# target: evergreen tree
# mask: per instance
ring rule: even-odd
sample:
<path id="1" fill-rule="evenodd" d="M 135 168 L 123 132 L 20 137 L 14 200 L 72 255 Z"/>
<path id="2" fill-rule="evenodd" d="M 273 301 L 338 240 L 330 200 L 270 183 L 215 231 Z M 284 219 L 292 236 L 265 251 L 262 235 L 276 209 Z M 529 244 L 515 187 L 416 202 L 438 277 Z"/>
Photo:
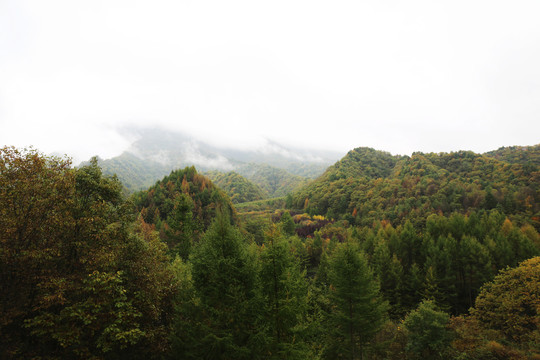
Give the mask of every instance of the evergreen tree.
<path id="1" fill-rule="evenodd" d="M 345 243 L 335 249 L 330 260 L 328 275 L 330 286 L 329 295 L 333 309 L 327 315 L 327 346 L 325 350 L 325 357 L 331 359 L 362 359 L 366 345 L 380 328 L 385 318 L 387 305 L 383 302 L 379 293 L 379 287 L 363 253 L 352 243 Z"/>
<path id="2" fill-rule="evenodd" d="M 449 241 L 448 245 L 453 244 L 453 239 L 448 239 L 441 236 L 436 242 L 428 235 L 424 245 L 426 256 L 424 267 L 426 271 L 424 283 L 423 299 L 432 300 L 437 306 L 446 311 L 450 310 L 450 305 L 454 303 L 457 296 L 456 289 L 456 276 L 452 269 L 451 254 L 446 242 Z"/>
<path id="3" fill-rule="evenodd" d="M 411 222 L 407 220 L 404 226 L 400 229 L 399 236 L 399 252 L 405 272 L 409 272 L 414 263 L 422 263 L 422 260 L 420 258 L 420 251 L 422 247 L 422 240 L 418 235 L 417 237 L 416 231 Z"/>
<path id="4" fill-rule="evenodd" d="M 288 211 L 287 211 L 282 214 L 282 216 L 280 222 L 283 230 L 285 234 L 290 235 L 294 235 L 296 226 L 292 217 Z"/>
<path id="5" fill-rule="evenodd" d="M 409 272 L 404 274 L 403 279 L 403 284 L 401 300 L 403 310 L 408 311 L 415 308 L 422 298 L 423 289 L 424 281 L 424 277 L 419 267 L 416 263 L 413 263 L 411 267 Z"/>
<path id="6" fill-rule="evenodd" d="M 194 206 L 192 198 L 188 195 L 184 193 L 179 193 L 174 200 L 174 208 L 169 214 L 167 221 L 169 228 L 166 232 L 168 245 L 173 254 L 177 254 L 184 259 L 187 259 L 191 250 L 193 239 L 194 228 L 193 213 L 192 213 Z"/>
<path id="7" fill-rule="evenodd" d="M 261 289 L 265 303 L 263 319 L 267 329 L 269 341 L 268 348 L 271 359 L 302 359 L 306 358 L 307 347 L 302 338 L 302 330 L 305 325 L 308 299 L 307 288 L 305 273 L 300 270 L 299 262 L 291 252 L 290 246 L 275 227 L 268 234 L 260 257 L 261 261 L 260 277 L 261 281 Z"/>
<path id="8" fill-rule="evenodd" d="M 473 306 L 474 298 L 475 299 L 482 284 L 492 278 L 491 269 L 491 265 L 488 251 L 479 241 L 472 237 L 468 236 L 464 236 L 460 243 L 462 271 L 461 272 L 462 279 L 461 290 L 461 299 L 463 302 L 463 308 L 464 310 Z"/>
<path id="9" fill-rule="evenodd" d="M 402 315 L 401 306 L 401 298 L 403 270 L 401 264 L 396 256 L 396 255 L 391 256 L 386 241 L 381 239 L 375 249 L 372 262 L 374 267 L 375 273 L 379 278 L 382 296 L 390 304 L 389 311 L 391 318 L 398 318 Z"/>
<path id="10" fill-rule="evenodd" d="M 260 302 L 258 297 L 257 266 L 255 257 L 249 251 L 239 231 L 230 224 L 230 219 L 221 211 L 201 240 L 200 245 L 195 248 L 191 257 L 194 296 L 191 304 L 183 308 L 184 312 L 177 316 L 182 322 L 182 326 L 176 325 L 177 333 L 173 336 L 177 339 L 183 339 L 181 343 L 177 342 L 173 344 L 176 356 L 186 359 L 252 359 L 258 357 L 259 349 L 256 325 L 260 307 Z"/>
<path id="11" fill-rule="evenodd" d="M 439 288 L 437 277 L 435 270 L 432 265 L 426 270 L 426 274 L 424 284 L 423 299 L 431 301 L 435 304 L 439 304 L 443 303 L 443 295 Z"/>

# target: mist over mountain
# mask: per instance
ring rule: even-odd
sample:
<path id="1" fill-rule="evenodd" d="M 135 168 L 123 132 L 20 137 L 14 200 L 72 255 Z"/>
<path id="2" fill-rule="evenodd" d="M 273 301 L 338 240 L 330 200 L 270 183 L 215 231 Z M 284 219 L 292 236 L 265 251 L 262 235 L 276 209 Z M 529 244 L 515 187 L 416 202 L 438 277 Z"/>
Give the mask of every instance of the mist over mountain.
<path id="1" fill-rule="evenodd" d="M 215 145 L 187 134 L 156 128 L 135 128 L 131 127 L 123 129 L 123 135 L 127 138 L 135 139 L 128 149 L 118 156 L 108 159 L 99 159 L 99 163 L 106 174 L 116 174 L 125 186 L 131 191 L 142 189 L 150 185 L 173 170 L 194 165 L 199 171 L 210 171 L 215 170 L 227 172 L 236 170 L 248 174 L 257 172 L 248 170 L 263 165 L 279 169 L 283 172 L 289 173 L 299 179 L 303 178 L 312 179 L 323 173 L 325 169 L 344 155 L 337 152 L 314 149 L 304 149 L 287 146 L 268 140 L 256 147 L 246 148 L 239 144 L 238 148 L 234 148 Z M 262 180 L 255 182 L 260 184 Z"/>

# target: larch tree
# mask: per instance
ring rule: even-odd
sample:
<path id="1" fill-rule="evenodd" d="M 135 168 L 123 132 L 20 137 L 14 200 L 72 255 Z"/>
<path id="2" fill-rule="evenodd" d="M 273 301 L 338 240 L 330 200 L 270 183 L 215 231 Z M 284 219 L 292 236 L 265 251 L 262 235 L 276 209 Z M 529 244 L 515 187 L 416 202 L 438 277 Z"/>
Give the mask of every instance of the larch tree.
<path id="1" fill-rule="evenodd" d="M 191 251 L 193 241 L 194 229 L 193 211 L 194 205 L 192 198 L 188 195 L 184 193 L 178 193 L 174 200 L 174 207 L 167 219 L 168 229 L 165 231 L 166 235 L 166 239 L 169 245 L 170 250 L 173 254 L 177 254 L 184 259 L 187 260 Z"/>
<path id="2" fill-rule="evenodd" d="M 231 225 L 229 217 L 221 211 L 190 256 L 192 280 L 194 295 L 190 304 L 185 304 L 179 309 L 180 313 L 177 317 L 181 323 L 175 326 L 176 332 L 173 336 L 177 342 L 173 343 L 174 355 L 186 359 L 251 359 L 256 357 L 258 348 L 257 337 L 259 332 L 256 324 L 259 317 L 260 306 L 257 274 L 258 270 L 255 255 L 250 252 L 240 232 Z"/>
<path id="3" fill-rule="evenodd" d="M 363 253 L 352 243 L 344 243 L 335 250 L 330 259 L 328 274 L 328 279 L 330 286 L 329 296 L 332 304 L 331 310 L 327 315 L 327 346 L 325 350 L 325 358 L 340 359 L 362 359 L 367 345 L 382 325 L 386 317 L 387 305 L 382 299 L 379 290 L 379 285 L 374 276 Z"/>
<path id="4" fill-rule="evenodd" d="M 265 242 L 260 255 L 261 269 L 260 268 L 261 290 L 264 301 L 264 313 L 263 320 L 267 328 L 268 347 L 271 359 L 305 359 L 307 354 L 307 347 L 302 339 L 308 307 L 308 286 L 305 276 L 305 271 L 300 270 L 300 265 L 292 253 L 290 245 L 275 226 L 267 233 Z"/>

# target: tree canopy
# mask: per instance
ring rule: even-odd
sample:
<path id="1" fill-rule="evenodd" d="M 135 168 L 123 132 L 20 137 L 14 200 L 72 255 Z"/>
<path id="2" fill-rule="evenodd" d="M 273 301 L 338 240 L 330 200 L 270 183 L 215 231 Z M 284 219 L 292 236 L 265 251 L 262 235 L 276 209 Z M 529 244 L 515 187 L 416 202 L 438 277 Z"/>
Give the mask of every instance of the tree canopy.
<path id="1" fill-rule="evenodd" d="M 117 179 L 104 177 L 95 159 L 87 166 L 73 170 L 68 160 L 44 156 L 33 150 L 17 150 L 13 148 L 1 148 L 0 153 L 0 287 L 3 294 L 0 301 L 1 357 L 58 359 L 63 358 L 117 358 L 125 355 L 134 358 L 147 358 L 168 348 L 167 341 L 168 312 L 175 290 L 169 284 L 172 278 L 162 244 L 143 224 L 137 223 L 129 205 L 122 199 L 121 186 Z"/>

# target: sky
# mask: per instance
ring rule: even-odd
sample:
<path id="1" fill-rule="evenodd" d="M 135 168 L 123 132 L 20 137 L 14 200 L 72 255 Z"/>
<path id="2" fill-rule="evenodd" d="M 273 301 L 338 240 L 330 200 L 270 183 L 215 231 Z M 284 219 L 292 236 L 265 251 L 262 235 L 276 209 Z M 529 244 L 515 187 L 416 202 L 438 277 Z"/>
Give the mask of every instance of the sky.
<path id="1" fill-rule="evenodd" d="M 85 1 L 73 0 L 0 0 L 0 145 L 32 146 L 46 153 L 61 153 L 82 161 L 95 154 L 107 159 L 122 153 L 135 139 L 125 132 L 126 127 L 155 127 L 184 132 L 210 143 L 242 149 L 264 146 L 269 140 L 293 146 L 346 152 L 356 147 L 367 146 L 397 154 L 467 150 L 483 152 L 506 146 L 539 144 L 540 135 L 540 1 L 479 1 L 420 1 L 412 0 L 298 1 L 128 0 Z"/>

